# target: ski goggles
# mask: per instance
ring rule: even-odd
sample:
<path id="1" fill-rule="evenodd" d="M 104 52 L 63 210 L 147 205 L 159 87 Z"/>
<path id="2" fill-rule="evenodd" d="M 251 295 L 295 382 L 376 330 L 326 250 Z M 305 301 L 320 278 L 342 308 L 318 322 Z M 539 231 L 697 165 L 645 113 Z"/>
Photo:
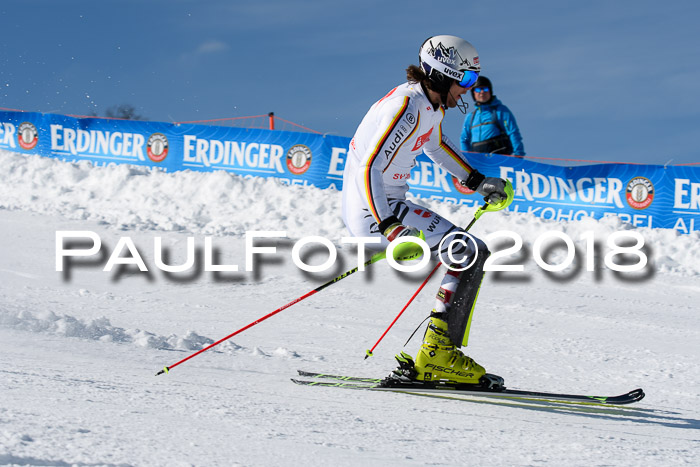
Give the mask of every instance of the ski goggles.
<path id="1" fill-rule="evenodd" d="M 490 92 L 490 88 L 488 87 L 476 87 L 478 88 L 473 88 L 473 92 L 477 93 L 486 92 Z"/>
<path id="2" fill-rule="evenodd" d="M 439 72 L 457 81 L 458 85 L 464 88 L 469 88 L 474 85 L 479 75 L 478 72 L 469 70 L 461 71 L 456 70 L 444 63 L 429 55 L 421 56 L 421 60 L 430 67 L 435 69 Z"/>
<path id="3" fill-rule="evenodd" d="M 469 88 L 474 85 L 478 78 L 479 74 L 477 72 L 466 70 L 468 71 L 464 71 L 464 75 L 460 81 L 458 81 L 458 85 L 464 88 Z"/>

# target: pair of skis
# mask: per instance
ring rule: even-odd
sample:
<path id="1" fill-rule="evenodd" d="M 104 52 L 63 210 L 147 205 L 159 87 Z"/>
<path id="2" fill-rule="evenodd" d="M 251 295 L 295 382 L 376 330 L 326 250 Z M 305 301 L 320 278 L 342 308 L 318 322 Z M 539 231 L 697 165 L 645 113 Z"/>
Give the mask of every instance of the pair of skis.
<path id="1" fill-rule="evenodd" d="M 461 395 L 491 398 L 496 398 L 522 400 L 540 400 L 556 402 L 602 405 L 625 405 L 640 401 L 645 395 L 642 389 L 636 389 L 621 395 L 613 396 L 602 396 L 519 390 L 503 388 L 489 389 L 474 385 L 455 385 L 444 383 L 427 383 L 416 381 L 402 381 L 389 378 L 382 379 L 317 373 L 299 370 L 299 376 L 309 379 L 292 379 L 293 382 L 300 385 L 343 388 L 378 391 L 386 391 L 408 393 Z"/>

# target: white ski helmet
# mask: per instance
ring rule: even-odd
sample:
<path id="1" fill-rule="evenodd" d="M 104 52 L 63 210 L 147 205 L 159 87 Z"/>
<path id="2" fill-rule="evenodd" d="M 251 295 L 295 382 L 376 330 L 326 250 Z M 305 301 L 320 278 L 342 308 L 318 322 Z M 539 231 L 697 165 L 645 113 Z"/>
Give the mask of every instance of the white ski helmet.
<path id="1" fill-rule="evenodd" d="M 468 88 L 474 85 L 479 74 L 480 68 L 478 53 L 472 44 L 461 38 L 449 35 L 438 35 L 429 38 L 422 44 L 419 54 L 420 67 L 424 71 L 431 82 L 435 91 L 442 94 L 447 92 L 452 84 L 452 80 L 456 81 L 461 87 Z"/>

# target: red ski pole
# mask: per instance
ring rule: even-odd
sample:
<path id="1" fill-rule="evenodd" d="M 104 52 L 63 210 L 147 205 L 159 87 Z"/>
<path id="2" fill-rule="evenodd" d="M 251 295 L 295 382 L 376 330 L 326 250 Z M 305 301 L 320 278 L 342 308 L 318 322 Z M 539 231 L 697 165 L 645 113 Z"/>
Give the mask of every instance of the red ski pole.
<path id="1" fill-rule="evenodd" d="M 179 361 L 169 366 L 166 366 L 155 375 L 157 376 L 164 373 L 168 373 L 171 369 L 212 348 L 242 332 L 273 316 L 299 302 L 313 295 L 331 285 L 341 280 L 359 270 L 359 266 L 342 274 L 298 298 L 267 314 L 208 346 Z M 386 257 L 386 252 L 377 252 L 369 260 L 364 263 L 365 267 Z"/>
<path id="2" fill-rule="evenodd" d="M 439 261 L 430 273 L 409 300 L 392 322 L 372 348 L 366 351 L 365 359 L 373 355 L 374 350 L 397 321 L 406 309 L 407 309 L 414 299 L 420 292 L 440 266 L 441 264 Z"/>

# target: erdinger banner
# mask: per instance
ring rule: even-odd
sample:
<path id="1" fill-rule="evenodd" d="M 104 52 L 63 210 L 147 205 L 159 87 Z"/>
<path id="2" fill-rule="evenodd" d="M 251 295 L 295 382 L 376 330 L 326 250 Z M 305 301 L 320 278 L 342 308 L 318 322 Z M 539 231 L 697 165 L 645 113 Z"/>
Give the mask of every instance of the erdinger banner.
<path id="1" fill-rule="evenodd" d="M 333 144 L 341 139 L 305 133 L 197 125 L 181 125 L 158 122 L 119 120 L 92 118 L 76 118 L 62 115 L 16 112 L 0 112 L 0 149 L 57 158 L 66 161 L 90 161 L 98 166 L 110 164 L 131 164 L 151 167 L 166 171 L 192 170 L 201 171 L 225 170 L 245 176 L 274 177 L 292 184 L 313 185 L 325 188 L 338 180 L 328 179 L 330 163 L 334 154 L 345 148 L 333 148 Z M 342 166 L 337 163 L 333 173 L 342 173 Z M 349 140 L 342 139 L 342 144 L 346 147 Z"/>
<path id="2" fill-rule="evenodd" d="M 290 184 L 311 185 L 321 188 L 342 189 L 342 175 L 350 138 L 305 133 L 156 122 L 82 118 L 59 115 L 8 111 L 0 113 L 0 148 L 14 152 L 52 157 L 67 161 L 89 160 L 96 165 L 117 164 L 134 164 L 170 171 L 188 170 L 203 171 L 223 170 L 245 176 L 274 177 Z M 585 217 L 599 218 L 614 215 L 635 226 L 674 229 L 684 234 L 700 230 L 700 167 L 615 164 L 602 164 L 574 167 L 560 167 L 507 156 L 467 153 L 471 165 L 488 176 L 498 176 L 512 180 L 516 196 L 509 210 L 529 213 L 542 218 L 557 220 L 578 220 Z M 409 181 L 412 193 L 418 196 L 456 204 L 481 205 L 481 198 L 463 187 L 443 169 L 422 154 L 418 159 Z"/>
<path id="3" fill-rule="evenodd" d="M 467 153 L 467 157 L 471 165 L 484 174 L 508 179 L 514 184 L 515 198 L 508 210 L 518 212 L 526 212 L 545 219 L 562 220 L 578 220 L 584 217 L 600 218 L 613 215 L 635 226 L 645 227 L 670 228 L 686 233 L 700 230 L 700 167 L 617 164 L 601 164 L 573 167 L 563 167 L 543 164 L 508 156 Z M 422 155 L 410 181 L 413 192 L 423 197 L 461 204 L 479 204 L 480 200 L 445 171 Z"/>

